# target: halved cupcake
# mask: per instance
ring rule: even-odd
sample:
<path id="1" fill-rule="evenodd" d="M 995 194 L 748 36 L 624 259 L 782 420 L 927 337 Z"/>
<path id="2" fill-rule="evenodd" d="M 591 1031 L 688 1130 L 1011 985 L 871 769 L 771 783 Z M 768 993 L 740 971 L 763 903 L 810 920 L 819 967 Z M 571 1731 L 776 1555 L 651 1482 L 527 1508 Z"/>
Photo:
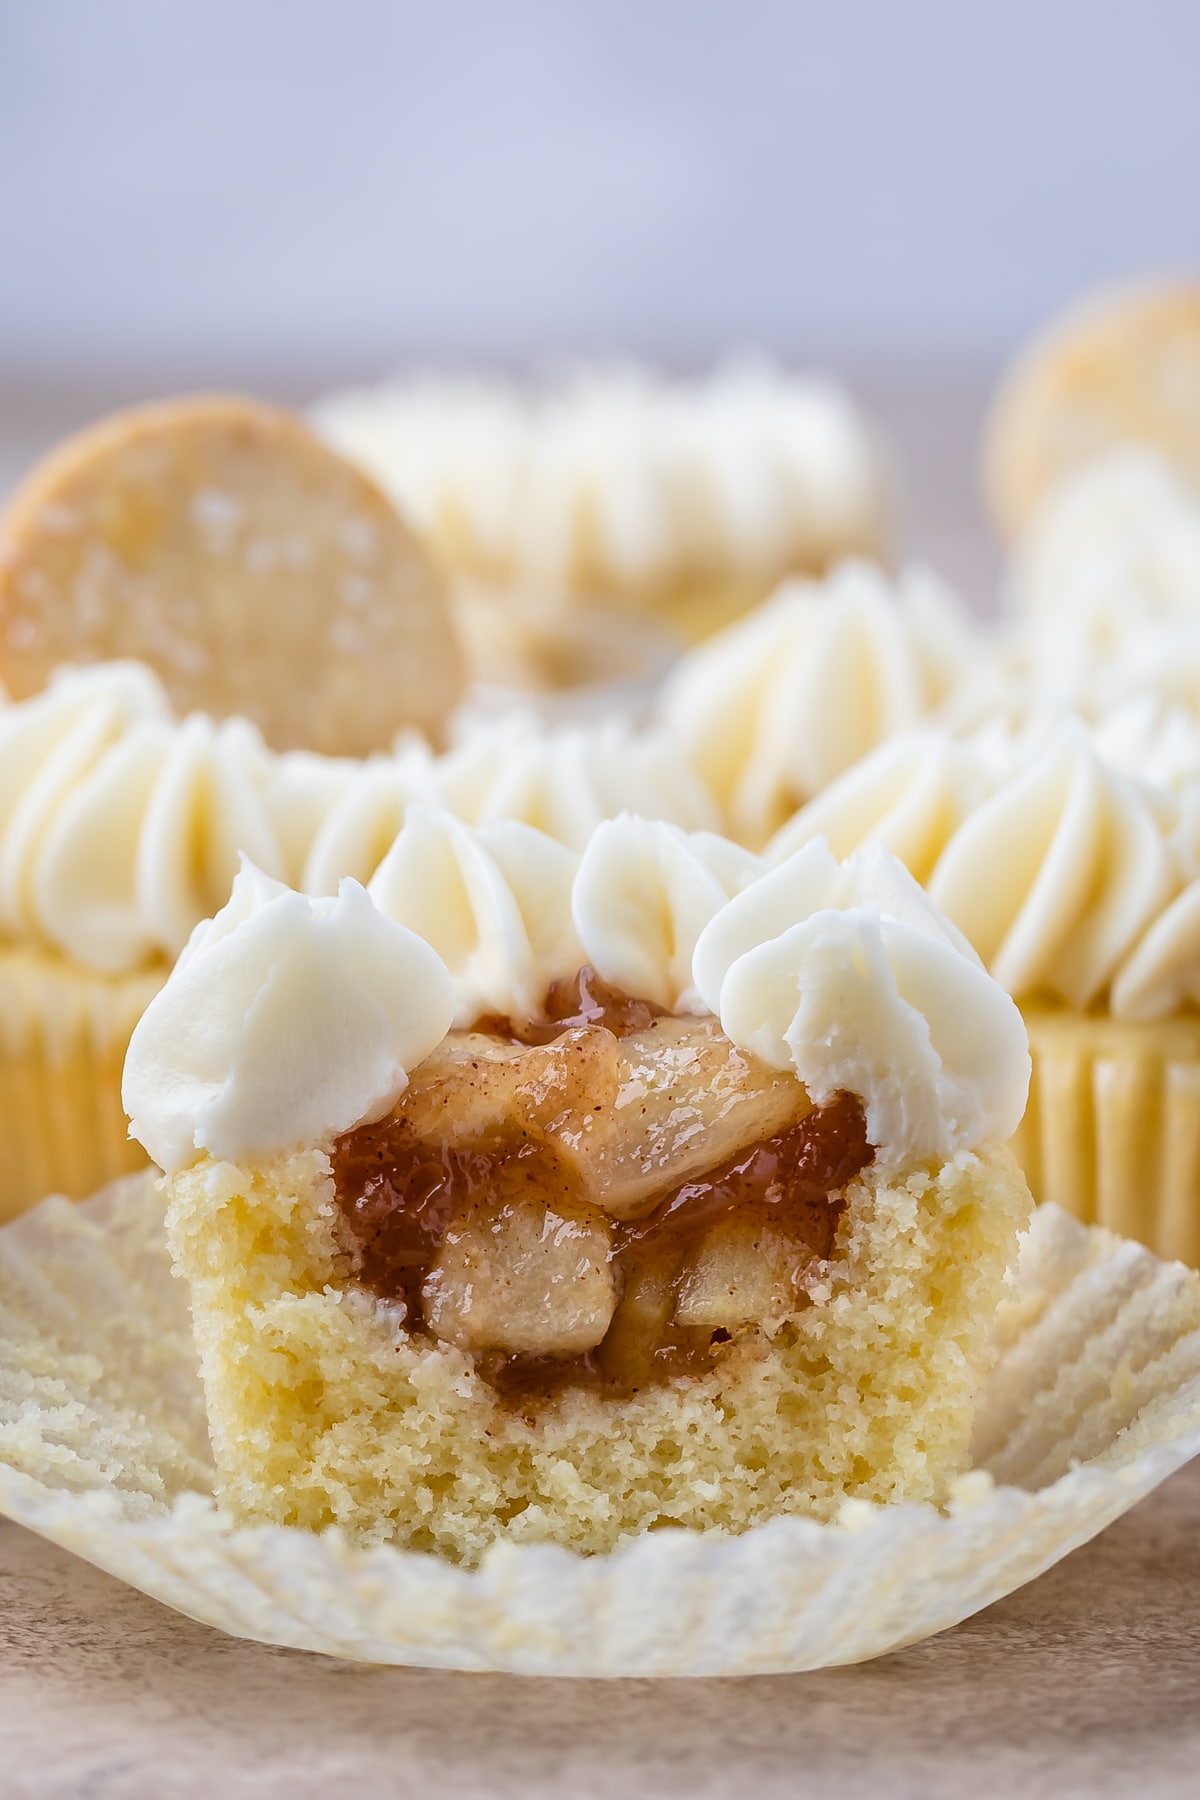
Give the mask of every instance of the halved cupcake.
<path id="1" fill-rule="evenodd" d="M 224 911 L 201 929 L 133 1036 L 124 1079 L 132 1129 L 167 1173 L 170 1250 L 190 1288 L 222 1500 L 238 1518 L 346 1528 L 472 1562 L 495 1538 L 554 1541 L 594 1552 L 661 1525 L 738 1530 L 781 1512 L 831 1517 L 845 1499 L 941 1501 L 966 1463 L 974 1399 L 1028 1191 L 1003 1143 L 1022 1115 L 1030 1065 L 1018 1011 L 896 862 L 881 851 L 841 864 L 816 845 L 772 871 L 727 841 L 625 817 L 598 829 L 582 858 L 514 823 L 476 831 L 432 812 L 411 819 L 371 886 L 315 902 L 245 868 Z"/>

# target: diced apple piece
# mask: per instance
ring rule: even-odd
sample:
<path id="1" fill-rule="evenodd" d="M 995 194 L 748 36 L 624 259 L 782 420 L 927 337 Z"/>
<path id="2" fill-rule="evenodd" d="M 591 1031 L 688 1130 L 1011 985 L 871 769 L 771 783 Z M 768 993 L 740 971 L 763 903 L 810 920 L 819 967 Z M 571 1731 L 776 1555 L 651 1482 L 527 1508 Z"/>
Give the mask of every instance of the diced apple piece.
<path id="1" fill-rule="evenodd" d="M 550 1144 L 572 1168 L 588 1201 L 619 1220 L 639 1217 L 661 1195 L 731 1158 L 740 1150 L 786 1130 L 811 1109 L 804 1087 L 789 1073 L 776 1071 L 729 1042 L 714 1019 L 665 1016 L 644 1030 L 619 1038 L 600 1026 L 573 1028 L 545 1046 L 523 1046 L 478 1033 L 453 1033 L 414 1072 L 399 1109 L 418 1138 L 465 1147 L 528 1140 Z"/>
<path id="2" fill-rule="evenodd" d="M 570 1358 L 594 1347 L 605 1336 L 617 1301 L 614 1276 L 609 1263 L 610 1233 L 601 1213 L 558 1198 L 551 1178 L 544 1183 L 551 1193 L 550 1202 L 539 1192 L 542 1159 L 499 1164 L 491 1191 L 471 1203 L 450 1227 L 425 1282 L 422 1294 L 427 1325 L 437 1337 L 468 1351 Z"/>
<path id="3" fill-rule="evenodd" d="M 813 1255 L 810 1249 L 771 1220 L 731 1215 L 709 1231 L 694 1253 L 680 1280 L 674 1320 L 681 1326 L 731 1331 L 743 1325 L 776 1320 L 795 1310 L 800 1292 L 799 1283 Z"/>
<path id="4" fill-rule="evenodd" d="M 590 1201 L 618 1219 L 636 1218 L 657 1197 L 733 1157 L 740 1150 L 782 1132 L 812 1109 L 804 1088 L 791 1074 L 777 1072 L 729 1042 L 714 1019 L 664 1017 L 648 1028 L 618 1041 L 620 1080 L 612 1104 L 594 1104 L 586 1114 L 565 1124 L 554 1140 L 559 1151 L 574 1167 Z"/>
<path id="5" fill-rule="evenodd" d="M 531 1047 L 475 1032 L 453 1032 L 415 1069 L 399 1109 L 417 1137 L 467 1147 L 529 1137 L 550 1140 L 563 1119 L 586 1111 L 593 1102 L 611 1107 L 619 1086 L 618 1041 L 607 1031 L 586 1028 L 571 1030 L 545 1047 Z"/>

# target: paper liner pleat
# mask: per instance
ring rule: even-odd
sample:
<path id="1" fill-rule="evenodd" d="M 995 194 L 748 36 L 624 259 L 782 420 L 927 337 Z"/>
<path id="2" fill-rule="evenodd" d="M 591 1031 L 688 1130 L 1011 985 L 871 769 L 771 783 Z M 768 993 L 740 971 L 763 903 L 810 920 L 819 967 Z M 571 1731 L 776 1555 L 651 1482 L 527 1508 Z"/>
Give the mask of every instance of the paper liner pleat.
<path id="1" fill-rule="evenodd" d="M 1143 1241 L 1158 1254 L 1200 1267 L 1200 1020 L 1192 1014 L 1142 1022 L 1028 1004 L 1022 1008 L 1029 1034 L 1033 1073 L 1028 1108 L 1013 1144 L 1036 1200 L 1056 1203 L 1082 1220 Z"/>
<path id="2" fill-rule="evenodd" d="M 1094 1535 L 1200 1450 L 1200 1281 L 1188 1271 L 1043 1207 L 1025 1241 L 1016 1288 L 998 1323 L 999 1360 L 980 1407 L 976 1444 L 982 1467 L 961 1480 L 949 1507 L 848 1505 L 835 1525 L 784 1517 L 735 1537 L 663 1529 L 605 1557 L 583 1558 L 558 1547 L 497 1544 L 474 1571 L 393 1546 L 360 1549 L 337 1534 L 232 1525 L 216 1504 L 183 1287 L 171 1277 L 161 1233 L 161 1202 L 150 1177 L 131 1177 L 81 1207 L 52 1200 L 0 1233 L 0 1510 L 181 1612 L 240 1636 L 371 1662 L 577 1676 L 732 1675 L 805 1669 L 863 1660 L 945 1629 L 1023 1584 Z"/>
<path id="3" fill-rule="evenodd" d="M 81 1199 L 124 1172 L 142 1169 L 146 1159 L 141 1147 L 130 1139 L 120 1091 L 125 1051 L 138 1018 L 165 978 L 162 968 L 109 978 L 85 969 L 48 950 L 14 944 L 0 949 L 0 1221 L 14 1216 L 55 1189 Z"/>

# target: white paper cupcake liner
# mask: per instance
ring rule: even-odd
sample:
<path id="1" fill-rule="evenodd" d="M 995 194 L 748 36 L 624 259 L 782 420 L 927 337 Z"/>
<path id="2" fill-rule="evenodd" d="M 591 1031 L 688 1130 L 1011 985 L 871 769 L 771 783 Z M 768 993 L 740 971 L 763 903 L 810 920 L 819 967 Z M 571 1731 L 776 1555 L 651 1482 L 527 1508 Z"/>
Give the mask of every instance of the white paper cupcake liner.
<path id="1" fill-rule="evenodd" d="M 375 1663 L 578 1676 L 714 1676 L 803 1670 L 864 1660 L 942 1631 L 1031 1579 L 1118 1517 L 1200 1449 L 1200 1279 L 1142 1249 L 1043 1208 L 1025 1242 L 1015 1294 L 999 1322 L 1002 1355 L 981 1407 L 977 1437 L 981 1467 L 960 1481 L 950 1508 L 847 1506 L 834 1526 L 786 1517 L 734 1538 L 662 1530 L 610 1556 L 586 1559 L 555 1547 L 497 1545 L 474 1572 L 389 1546 L 361 1551 L 333 1532 L 317 1536 L 281 1527 L 233 1527 L 217 1508 L 184 1292 L 170 1277 L 153 1180 L 128 1177 L 81 1207 L 54 1198 L 0 1233 L 0 1511 L 186 1614 L 239 1636 Z"/>

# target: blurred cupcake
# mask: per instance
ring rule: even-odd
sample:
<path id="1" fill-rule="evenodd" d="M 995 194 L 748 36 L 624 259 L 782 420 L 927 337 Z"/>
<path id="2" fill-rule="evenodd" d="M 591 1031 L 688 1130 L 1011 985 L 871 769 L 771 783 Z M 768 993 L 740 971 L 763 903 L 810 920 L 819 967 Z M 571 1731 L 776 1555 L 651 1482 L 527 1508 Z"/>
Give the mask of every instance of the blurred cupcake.
<path id="1" fill-rule="evenodd" d="M 863 419 L 843 391 L 822 379 L 789 375 L 758 362 L 730 364 L 704 378 L 674 381 L 633 365 L 582 367 L 538 388 L 494 378 L 421 376 L 329 398 L 312 410 L 317 429 L 390 491 L 456 575 L 477 646 L 476 670 L 484 679 L 504 640 L 524 656 L 539 631 L 545 644 L 570 640 L 581 611 L 624 612 L 659 642 L 654 624 L 694 640 L 755 605 L 786 572 L 819 572 L 846 553 L 879 553 L 885 532 L 880 454 Z"/>
<path id="2" fill-rule="evenodd" d="M 788 581 L 756 612 L 685 655 L 666 683 L 659 711 L 717 802 L 730 835 L 756 848 L 787 818 L 876 745 L 925 719 L 978 672 L 988 658 L 982 638 L 954 597 L 931 573 L 907 569 L 894 584 L 866 563 L 842 565 L 822 582 Z"/>
<path id="3" fill-rule="evenodd" d="M 1093 643 L 1101 644 L 1130 620 L 1200 620 L 1200 492 L 1183 480 L 1167 460 L 1150 448 L 1132 443 L 1116 446 L 1065 477 L 1043 498 L 1014 544 L 1005 586 L 1015 613 L 1029 617 L 1074 619 Z"/>

